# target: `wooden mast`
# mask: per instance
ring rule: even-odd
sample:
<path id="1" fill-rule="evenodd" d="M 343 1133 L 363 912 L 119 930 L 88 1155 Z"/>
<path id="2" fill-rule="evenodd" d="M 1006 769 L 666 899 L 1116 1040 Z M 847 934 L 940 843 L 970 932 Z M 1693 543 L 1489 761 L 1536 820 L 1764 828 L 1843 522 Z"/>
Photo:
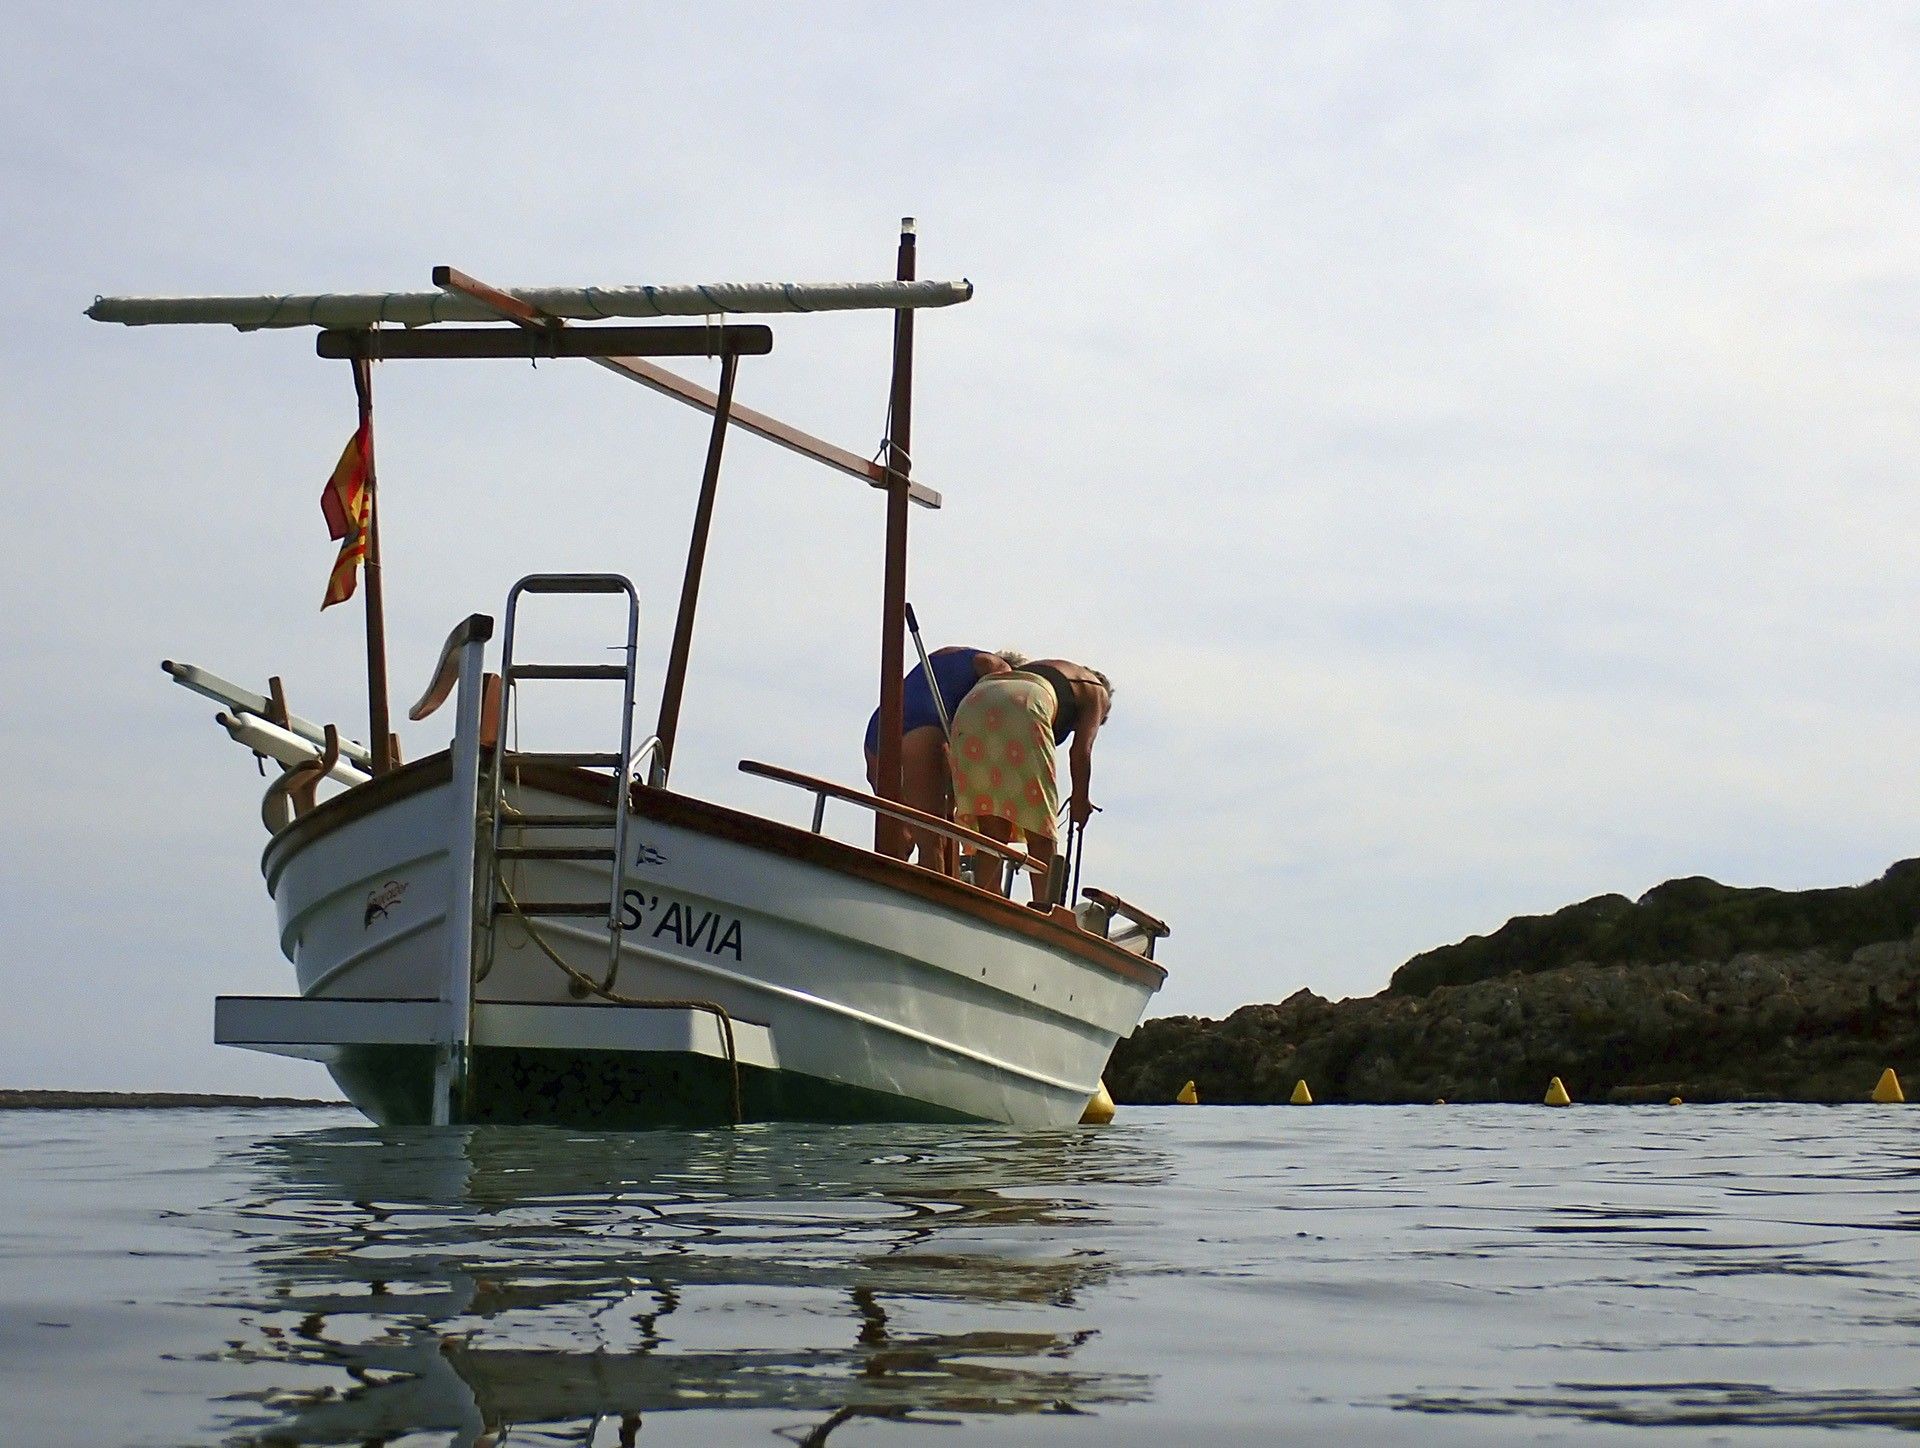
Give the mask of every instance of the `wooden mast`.
<path id="1" fill-rule="evenodd" d="M 366 443 L 367 543 L 364 565 L 365 581 L 365 614 L 370 732 L 369 747 L 371 775 L 377 777 L 394 767 L 390 724 L 377 487 L 372 422 L 371 360 L 357 356 L 352 363 L 360 430 Z"/>
<path id="2" fill-rule="evenodd" d="M 895 803 L 902 800 L 903 681 L 911 424 L 913 312 L 903 308 L 895 312 L 894 343 L 888 435 L 887 517 L 883 585 L 880 713 L 877 747 L 877 794 Z M 916 264 L 916 240 L 914 219 L 902 218 L 897 257 L 897 280 L 914 280 Z M 881 839 L 880 821 L 876 821 L 876 849 Z"/>

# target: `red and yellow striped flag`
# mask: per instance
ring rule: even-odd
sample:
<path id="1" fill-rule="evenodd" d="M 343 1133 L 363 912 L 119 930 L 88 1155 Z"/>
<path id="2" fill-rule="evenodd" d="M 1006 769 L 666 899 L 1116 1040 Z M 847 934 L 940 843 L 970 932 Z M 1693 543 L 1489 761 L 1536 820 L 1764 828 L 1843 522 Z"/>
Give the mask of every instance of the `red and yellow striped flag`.
<path id="1" fill-rule="evenodd" d="M 321 504 L 331 537 L 342 544 L 333 567 L 322 606 L 322 610 L 351 597 L 355 589 L 357 572 L 366 555 L 371 496 L 368 484 L 371 449 L 370 423 L 362 423 L 348 442 L 322 494 Z"/>

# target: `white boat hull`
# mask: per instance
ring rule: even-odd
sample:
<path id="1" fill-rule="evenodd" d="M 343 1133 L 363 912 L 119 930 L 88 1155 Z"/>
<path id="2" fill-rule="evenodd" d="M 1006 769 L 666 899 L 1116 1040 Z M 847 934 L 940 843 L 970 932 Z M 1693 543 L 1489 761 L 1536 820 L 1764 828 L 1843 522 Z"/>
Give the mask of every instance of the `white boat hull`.
<path id="1" fill-rule="evenodd" d="M 971 1119 L 1049 1127 L 1077 1122 L 1118 1038 L 1134 1028 L 1161 976 L 1158 966 L 983 892 L 789 828 L 672 796 L 643 792 L 629 840 L 615 993 L 654 1000 L 712 1002 L 733 1021 L 744 1117 Z M 580 1124 L 702 1120 L 729 1109 L 730 1067 L 716 1018 L 668 1030 L 665 1045 L 645 1035 L 634 1008 L 580 995 L 548 951 L 582 975 L 602 981 L 612 958 L 604 919 L 506 915 L 479 923 L 467 1116 L 473 1119 L 556 1119 Z M 265 861 L 284 952 L 293 963 L 306 1001 L 413 1003 L 441 1001 L 446 991 L 449 901 L 455 899 L 454 794 L 442 759 L 349 794 L 274 839 Z M 308 1043 L 359 1106 L 379 1120 L 409 1120 L 424 1109 L 433 1051 L 427 1042 L 337 1039 Z M 516 901 L 607 900 L 611 886 L 606 862 L 514 860 L 504 878 Z M 582 814 L 582 831 L 543 830 L 542 845 L 604 843 L 582 789 L 508 788 L 508 803 L 527 814 Z M 377 803 L 326 814 L 362 792 L 384 794 Z M 299 1042 L 240 1041 L 230 1021 L 222 1038 L 279 1050 Z"/>

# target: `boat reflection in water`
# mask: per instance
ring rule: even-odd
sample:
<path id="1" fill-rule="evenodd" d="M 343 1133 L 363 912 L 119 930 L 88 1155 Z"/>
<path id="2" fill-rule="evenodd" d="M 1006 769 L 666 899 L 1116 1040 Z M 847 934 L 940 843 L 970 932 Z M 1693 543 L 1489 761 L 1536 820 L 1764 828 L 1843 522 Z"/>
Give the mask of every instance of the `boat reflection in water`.
<path id="1" fill-rule="evenodd" d="M 261 1141 L 234 1163 L 256 1189 L 227 1207 L 251 1267 L 227 1301 L 246 1327 L 228 1355 L 261 1385 L 234 1397 L 224 1429 L 236 1442 L 366 1443 L 431 1432 L 482 1445 L 515 1428 L 573 1443 L 638 1441 L 645 1414 L 682 1410 L 755 1412 L 732 1427 L 817 1444 L 848 1419 L 1072 1412 L 1147 1398 L 1150 1376 L 1076 1367 L 1076 1354 L 1097 1331 L 1080 1298 L 1116 1269 L 1083 1238 L 1103 1217 L 1090 1203 L 1103 1183 L 1143 1184 L 1165 1177 L 1159 1153 L 1119 1132 L 1014 1133 L 998 1128 L 766 1128 L 602 1136 L 541 1128 L 475 1128 L 457 1131 L 331 1130 Z"/>

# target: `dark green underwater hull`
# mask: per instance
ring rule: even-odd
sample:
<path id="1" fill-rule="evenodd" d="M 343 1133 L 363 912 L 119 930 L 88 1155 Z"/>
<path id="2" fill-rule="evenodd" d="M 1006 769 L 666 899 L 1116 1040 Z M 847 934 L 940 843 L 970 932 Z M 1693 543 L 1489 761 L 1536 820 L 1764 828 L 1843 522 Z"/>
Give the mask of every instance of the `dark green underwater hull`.
<path id="1" fill-rule="evenodd" d="M 477 1048 L 469 1066 L 464 1124 L 545 1125 L 604 1130 L 727 1126 L 735 1123 L 732 1084 L 725 1061 L 695 1053 L 495 1048 Z M 740 1121 L 857 1122 L 962 1122 L 976 1119 L 940 1106 L 796 1072 L 741 1064 L 739 1068 Z M 435 1053 L 433 1047 L 401 1045 L 343 1046 L 327 1068 L 353 1104 L 379 1125 L 429 1125 Z"/>

